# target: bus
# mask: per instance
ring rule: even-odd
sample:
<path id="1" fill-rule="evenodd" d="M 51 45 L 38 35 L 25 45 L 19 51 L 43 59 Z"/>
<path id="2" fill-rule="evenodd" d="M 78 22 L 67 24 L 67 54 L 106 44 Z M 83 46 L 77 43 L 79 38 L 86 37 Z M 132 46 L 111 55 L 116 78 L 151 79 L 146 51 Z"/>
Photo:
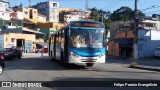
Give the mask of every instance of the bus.
<path id="1" fill-rule="evenodd" d="M 76 64 L 80 63 L 84 63 L 89 67 L 93 66 L 96 63 L 105 63 L 106 56 L 105 37 L 106 37 L 105 32 L 105 26 L 103 23 L 94 21 L 71 21 L 68 25 L 63 27 L 57 31 L 49 37 L 49 55 L 53 61 L 55 60 L 59 60 L 67 64 L 72 63 Z"/>

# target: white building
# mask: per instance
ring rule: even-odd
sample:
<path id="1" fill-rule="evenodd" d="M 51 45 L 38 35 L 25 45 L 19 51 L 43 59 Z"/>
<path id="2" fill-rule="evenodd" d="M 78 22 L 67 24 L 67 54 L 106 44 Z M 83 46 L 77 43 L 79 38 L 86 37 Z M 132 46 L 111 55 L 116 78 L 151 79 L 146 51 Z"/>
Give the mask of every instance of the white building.
<path id="1" fill-rule="evenodd" d="M 38 15 L 38 19 L 39 21 L 43 21 L 46 22 L 46 16 L 39 14 Z"/>
<path id="2" fill-rule="evenodd" d="M 149 30 L 153 29 L 156 30 L 160 30 L 160 21 L 155 18 L 149 18 L 151 19 L 146 19 L 142 20 L 143 24 L 143 28 L 145 29 L 149 29 Z"/>
<path id="3" fill-rule="evenodd" d="M 47 1 L 45 2 L 41 2 L 31 7 L 38 9 L 38 13 L 42 14 L 43 15 L 47 16 L 47 21 L 51 22 L 55 22 L 58 23 L 59 21 L 59 2 L 51 1 Z"/>
<path id="4" fill-rule="evenodd" d="M 139 57 L 153 57 L 155 48 L 158 47 L 160 47 L 160 39 L 159 34 L 160 36 L 160 30 L 151 30 L 141 29 L 143 30 L 139 30 L 138 33 L 138 45 Z"/>
<path id="5" fill-rule="evenodd" d="M 81 16 L 77 15 L 69 14 L 65 15 L 64 16 L 64 23 L 69 23 L 70 21 L 74 21 L 81 20 Z"/>
<path id="6" fill-rule="evenodd" d="M 10 18 L 12 18 L 11 12 L 12 14 L 13 10 L 9 8 L 9 2 L 8 2 L 4 0 L 0 0 L 0 18 L 4 20 L 10 20 Z"/>
<path id="7" fill-rule="evenodd" d="M 12 15 L 12 18 L 17 19 L 23 20 L 24 19 L 23 12 L 17 11 L 18 12 L 14 12 L 10 15 Z"/>

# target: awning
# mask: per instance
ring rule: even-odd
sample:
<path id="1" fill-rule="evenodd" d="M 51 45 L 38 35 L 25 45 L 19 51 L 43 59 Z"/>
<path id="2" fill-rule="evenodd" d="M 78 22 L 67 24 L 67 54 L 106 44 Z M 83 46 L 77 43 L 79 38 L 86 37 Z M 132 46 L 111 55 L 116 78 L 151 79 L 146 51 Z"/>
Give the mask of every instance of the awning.
<path id="1" fill-rule="evenodd" d="M 133 38 L 117 38 L 116 40 L 115 38 L 115 43 L 124 44 L 133 44 Z"/>
<path id="2" fill-rule="evenodd" d="M 41 34 L 45 35 L 45 33 L 37 31 L 24 28 L 22 28 L 22 31 L 28 32 L 36 34 Z"/>
<path id="3" fill-rule="evenodd" d="M 40 43 L 36 43 L 41 46 L 46 47 L 48 46 L 48 44 L 43 42 L 38 42 Z"/>

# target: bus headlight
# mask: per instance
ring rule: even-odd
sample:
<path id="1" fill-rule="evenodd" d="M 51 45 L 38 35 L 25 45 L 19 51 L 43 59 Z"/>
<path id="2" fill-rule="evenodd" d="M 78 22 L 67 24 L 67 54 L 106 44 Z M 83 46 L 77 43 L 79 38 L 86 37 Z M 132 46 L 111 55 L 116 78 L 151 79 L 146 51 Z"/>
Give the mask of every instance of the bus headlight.
<path id="1" fill-rule="evenodd" d="M 101 57 L 102 57 L 106 54 L 104 53 L 100 55 L 98 56 Z"/>
<path id="2" fill-rule="evenodd" d="M 70 55 L 76 56 L 77 57 L 81 57 L 77 55 L 73 52 L 71 51 L 70 51 Z"/>

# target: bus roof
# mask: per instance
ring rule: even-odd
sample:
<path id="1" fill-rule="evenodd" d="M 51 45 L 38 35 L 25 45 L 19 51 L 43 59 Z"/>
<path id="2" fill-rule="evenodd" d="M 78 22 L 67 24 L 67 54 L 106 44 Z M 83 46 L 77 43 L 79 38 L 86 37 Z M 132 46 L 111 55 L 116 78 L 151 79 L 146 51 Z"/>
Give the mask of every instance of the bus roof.
<path id="1" fill-rule="evenodd" d="M 72 23 L 77 22 L 83 22 L 92 23 L 103 24 L 104 26 L 104 23 L 96 21 L 90 20 L 82 20 L 78 21 L 70 21 L 70 23 L 62 27 L 54 33 L 50 35 L 53 35 L 57 32 L 63 30 L 65 28 L 69 27 Z"/>
<path id="2" fill-rule="evenodd" d="M 104 24 L 101 22 L 90 20 L 80 20 L 78 21 L 70 21 L 70 23 L 77 22 L 88 22 L 95 23 Z"/>

